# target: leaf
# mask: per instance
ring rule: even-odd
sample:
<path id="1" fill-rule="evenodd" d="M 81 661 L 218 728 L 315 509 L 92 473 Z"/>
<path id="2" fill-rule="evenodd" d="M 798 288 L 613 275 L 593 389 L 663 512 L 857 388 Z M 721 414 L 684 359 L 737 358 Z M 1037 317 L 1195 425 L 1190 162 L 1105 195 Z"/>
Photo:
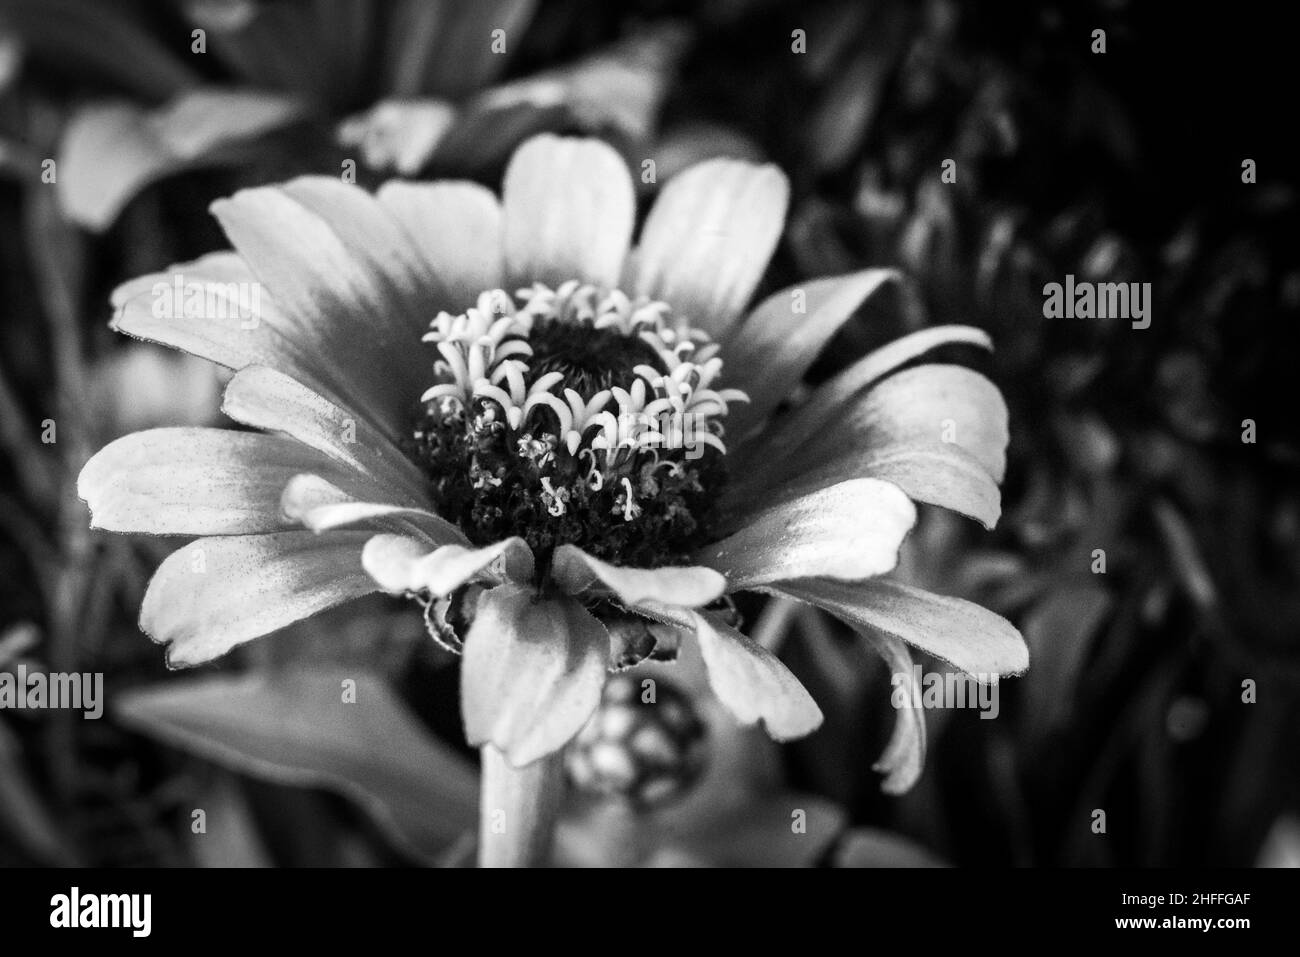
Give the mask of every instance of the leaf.
<path id="1" fill-rule="evenodd" d="M 323 788 L 348 798 L 366 811 L 396 846 L 427 862 L 436 861 L 477 824 L 477 777 L 472 767 L 448 747 L 431 737 L 380 678 L 362 671 L 312 670 L 292 674 L 272 673 L 179 680 L 125 693 L 119 700 L 115 715 L 131 728 L 241 774 L 282 785 Z M 344 702 L 344 680 L 355 681 L 355 703 Z"/>

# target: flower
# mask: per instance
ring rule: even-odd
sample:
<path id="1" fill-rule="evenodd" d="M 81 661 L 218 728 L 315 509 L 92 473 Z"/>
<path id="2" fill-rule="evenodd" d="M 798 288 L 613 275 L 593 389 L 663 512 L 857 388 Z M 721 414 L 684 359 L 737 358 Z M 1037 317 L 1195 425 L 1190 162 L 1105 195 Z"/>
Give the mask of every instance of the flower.
<path id="1" fill-rule="evenodd" d="M 461 175 L 499 168 L 516 144 L 545 129 L 576 128 L 639 143 L 648 139 L 688 32 L 682 23 L 659 21 L 572 62 L 516 79 L 502 77 L 540 10 L 534 0 L 498 0 L 470 3 L 435 0 L 275 0 L 179 0 L 169 15 L 183 19 L 184 53 L 177 56 L 175 27 L 152 30 L 147 19 L 93 0 L 6 0 L 0 7 L 0 30 L 8 31 L 49 69 L 90 71 L 105 86 L 131 94 L 132 99 L 97 97 L 71 115 L 58 150 L 58 196 L 67 216 L 85 228 L 103 232 L 141 189 L 168 176 L 197 167 L 232 167 L 263 178 L 267 168 L 337 170 L 351 162 L 352 173 L 413 176 L 431 167 Z M 0 47 L 0 82 L 10 55 Z M 210 56 L 217 69 L 196 70 Z"/>
<path id="2" fill-rule="evenodd" d="M 875 269 L 778 292 L 745 313 L 782 231 L 789 187 L 776 167 L 710 159 L 668 181 L 633 246 L 634 185 L 618 153 L 599 141 L 540 135 L 520 146 L 507 168 L 501 202 L 485 188 L 463 182 L 388 183 L 375 194 L 325 177 L 245 190 L 212 206 L 234 248 L 125 284 L 114 293 L 115 328 L 237 369 L 225 392 L 223 411 L 251 431 L 160 429 L 130 435 L 102 449 L 83 469 L 78 488 L 100 529 L 198 537 L 162 562 L 142 602 L 141 625 L 177 668 L 200 664 L 296 620 L 377 590 L 418 600 L 436 637 L 461 652 L 462 717 L 470 744 L 495 746 L 517 768 L 559 750 L 596 710 L 608 671 L 695 642 L 718 700 L 744 725 L 760 723 L 778 741 L 810 734 L 823 720 L 815 701 L 776 656 L 741 632 L 726 596 L 747 589 L 825 608 L 864 633 L 899 671 L 910 671 L 910 644 L 975 674 L 1014 674 L 1028 665 L 1025 644 L 1011 624 L 976 605 L 885 580 L 916 517 L 913 498 L 995 523 L 1007 436 L 1006 408 L 991 382 L 961 366 L 911 363 L 938 344 L 989 342 L 978 330 L 953 325 L 914 332 L 853 364 L 788 413 L 778 410 L 831 336 L 892 273 Z M 222 310 L 200 319 L 160 316 L 150 291 L 169 288 L 174 273 L 215 284 L 259 284 L 259 322 Z M 924 725 L 904 711 L 881 767 L 895 791 L 915 780 Z"/>

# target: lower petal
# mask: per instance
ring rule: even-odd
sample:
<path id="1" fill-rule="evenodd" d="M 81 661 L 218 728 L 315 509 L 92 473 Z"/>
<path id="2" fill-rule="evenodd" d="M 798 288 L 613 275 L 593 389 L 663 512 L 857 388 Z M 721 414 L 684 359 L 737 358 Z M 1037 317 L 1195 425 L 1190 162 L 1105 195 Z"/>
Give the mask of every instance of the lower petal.
<path id="1" fill-rule="evenodd" d="M 483 592 L 465 642 L 461 671 L 461 705 L 467 740 L 473 746 L 491 744 L 501 750 L 512 765 L 521 767 L 561 748 L 582 728 L 598 706 L 605 679 L 610 640 L 604 627 L 571 597 L 538 601 L 533 590 L 516 585 L 505 585 Z"/>
<path id="2" fill-rule="evenodd" d="M 168 667 L 187 667 L 207 662 L 242 644 L 334 606 L 377 590 L 373 581 L 361 566 L 360 554 L 368 533 L 340 532 L 320 537 L 307 530 L 269 534 L 203 538 L 184 546 L 164 560 L 150 582 L 141 607 L 140 626 L 154 641 L 167 645 Z"/>

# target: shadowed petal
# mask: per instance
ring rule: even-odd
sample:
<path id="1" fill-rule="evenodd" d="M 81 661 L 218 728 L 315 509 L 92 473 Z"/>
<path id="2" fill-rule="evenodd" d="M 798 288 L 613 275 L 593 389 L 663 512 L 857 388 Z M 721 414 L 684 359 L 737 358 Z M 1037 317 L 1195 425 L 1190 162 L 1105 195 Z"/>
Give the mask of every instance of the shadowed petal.
<path id="1" fill-rule="evenodd" d="M 367 542 L 362 557 L 363 565 L 384 591 L 394 594 L 426 592 L 436 597 L 444 597 L 471 580 L 528 584 L 534 575 L 533 555 L 521 538 L 512 538 L 481 548 L 469 548 L 455 544 L 439 546 L 431 551 L 426 544 L 408 536 L 386 534 L 374 536 Z"/>
<path id="2" fill-rule="evenodd" d="M 435 513 L 427 510 L 359 499 L 318 475 L 312 474 L 297 474 L 284 487 L 280 501 L 282 513 L 288 518 L 315 532 L 364 523 L 375 525 L 394 525 L 410 529 L 435 545 L 463 543 L 467 541 L 463 533 L 454 525 Z"/>
<path id="3" fill-rule="evenodd" d="M 331 394 L 345 396 L 349 405 L 396 436 L 412 398 L 428 383 L 427 361 L 415 344 L 437 305 L 438 289 L 427 286 L 425 269 L 418 267 L 401 231 L 380 201 L 356 187 L 314 176 L 284 185 L 245 189 L 212 204 L 212 210 L 233 244 L 292 327 L 292 335 L 301 335 L 331 356 L 346 357 L 344 382 L 330 382 Z"/>
<path id="4" fill-rule="evenodd" d="M 249 366 L 237 373 L 227 386 L 222 408 L 225 413 L 237 421 L 252 427 L 285 433 L 367 478 L 386 491 L 385 499 L 393 503 L 421 507 L 427 503 L 423 479 L 418 469 L 385 437 L 367 423 L 283 374 L 262 366 Z"/>
<path id="5" fill-rule="evenodd" d="M 276 531 L 289 524 L 280 513 L 280 494 L 293 475 L 308 469 L 323 472 L 339 483 L 348 481 L 347 473 L 318 452 L 285 437 L 202 428 L 160 428 L 128 435 L 109 444 L 89 460 L 78 477 L 78 495 L 90 506 L 92 527 L 121 532 L 198 535 L 235 534 Z"/>
<path id="6" fill-rule="evenodd" d="M 831 416 L 801 444 L 780 454 L 755 450 L 748 460 L 772 463 L 728 491 L 728 508 L 735 509 L 754 499 L 761 503 L 783 500 L 849 478 L 870 476 L 894 483 L 914 499 L 949 508 L 977 519 L 991 529 L 1000 515 L 1000 495 L 997 485 L 1004 471 L 1008 435 L 1006 406 L 998 389 L 984 377 L 962 366 L 923 365 L 897 373 L 869 390 L 861 400 Z"/>
<path id="7" fill-rule="evenodd" d="M 885 751 L 873 765 L 873 769 L 886 775 L 880 789 L 886 793 L 896 795 L 906 793 L 918 780 L 924 768 L 926 749 L 926 729 L 921 686 L 913 669 L 913 661 L 907 644 L 893 637 L 876 633 L 869 629 L 859 629 L 860 633 L 872 648 L 883 657 L 891 672 L 891 698 L 897 714 L 893 731 Z"/>
<path id="8" fill-rule="evenodd" d="M 504 244 L 507 276 L 513 287 L 537 281 L 556 286 L 572 278 L 610 287 L 617 284 L 628 249 L 635 210 L 633 186 L 625 164 L 613 148 L 597 140 L 560 138 L 546 133 L 528 140 L 516 151 L 506 171 L 503 188 Z"/>
<path id="9" fill-rule="evenodd" d="M 814 390 L 805 403 L 774 421 L 749 444 L 739 446 L 735 452 L 741 460 L 754 451 L 757 459 L 783 456 L 803 443 L 811 433 L 846 407 L 856 395 L 887 374 L 933 349 L 950 344 L 972 345 L 992 350 L 992 342 L 987 333 L 977 328 L 959 325 L 947 325 L 924 329 L 901 337 L 871 352 Z M 734 418 L 734 413 L 728 416 L 729 426 Z"/>
<path id="10" fill-rule="evenodd" d="M 562 747 L 581 729 L 599 704 L 610 642 L 604 627 L 575 600 L 568 598 L 538 600 L 532 590 L 515 585 L 505 585 L 485 591 L 480 597 L 474 620 L 465 639 L 461 675 L 461 709 L 469 745 L 494 744 L 514 767 L 525 765 Z"/>
<path id="11" fill-rule="evenodd" d="M 668 302 L 675 311 L 718 340 L 738 317 L 754 293 L 780 238 L 788 205 L 789 185 L 783 173 L 773 165 L 758 166 L 738 160 L 712 159 L 696 165 L 669 180 L 648 215 L 632 265 L 632 293 Z"/>
<path id="12" fill-rule="evenodd" d="M 446 291 L 451 304 L 448 311 L 455 312 L 472 305 L 480 291 L 501 287 L 504 281 L 503 275 L 501 207 L 491 190 L 470 182 L 417 183 L 390 181 L 378 189 L 378 198 L 406 232 L 428 271 L 430 284 L 440 284 Z"/>
<path id="13" fill-rule="evenodd" d="M 702 550 L 696 559 L 726 575 L 730 591 L 787 579 L 823 576 L 854 580 L 887 573 L 896 566 L 899 546 L 916 521 L 915 506 L 897 486 L 874 479 L 855 479 L 824 488 L 757 514 L 738 532 Z"/>
<path id="14" fill-rule="evenodd" d="M 624 605 L 631 607 L 648 600 L 686 607 L 703 606 L 721 597 L 728 585 L 722 575 L 712 569 L 696 566 L 673 566 L 648 569 L 614 566 L 589 555 L 576 546 L 565 544 L 555 550 L 552 565 L 552 577 L 566 594 L 577 595 L 594 586 L 602 586 L 615 594 Z"/>
<path id="15" fill-rule="evenodd" d="M 723 344 L 725 385 L 745 391 L 751 402 L 737 405 L 727 416 L 728 435 L 742 437 L 771 414 L 786 399 L 833 336 L 881 286 L 900 277 L 893 269 L 869 269 L 850 275 L 812 281 L 780 291 L 765 300 L 729 333 Z"/>
<path id="16" fill-rule="evenodd" d="M 901 640 L 947 661 L 970 675 L 1019 674 L 1028 667 L 1028 650 L 1022 635 L 1008 620 L 970 601 L 935 594 L 897 582 L 880 579 L 848 584 L 824 579 L 812 579 L 785 583 L 767 590 L 815 605 L 859 629 L 872 628 Z"/>
<path id="17" fill-rule="evenodd" d="M 301 619 L 376 590 L 374 583 L 361 566 L 360 554 L 368 532 L 337 532 L 321 537 L 310 531 L 293 531 L 274 534 L 203 538 L 184 546 L 164 560 L 150 582 L 141 607 L 140 626 L 155 642 L 167 644 L 167 664 L 174 668 L 197 665 L 223 655 L 237 645 L 273 632 Z"/>

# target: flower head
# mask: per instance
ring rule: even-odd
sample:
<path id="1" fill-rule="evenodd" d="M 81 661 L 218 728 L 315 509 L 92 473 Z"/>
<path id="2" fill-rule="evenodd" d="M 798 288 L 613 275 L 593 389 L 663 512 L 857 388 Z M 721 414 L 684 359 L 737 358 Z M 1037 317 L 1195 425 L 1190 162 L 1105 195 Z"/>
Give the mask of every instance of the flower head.
<path id="1" fill-rule="evenodd" d="M 517 766 L 562 748 L 597 708 L 606 674 L 695 642 L 717 697 L 743 724 L 761 722 L 777 740 L 808 734 L 822 715 L 802 685 L 771 652 L 742 634 L 728 594 L 749 589 L 817 604 L 867 634 L 896 666 L 914 644 L 970 672 L 1013 673 L 1026 667 L 1025 643 L 1008 623 L 977 606 L 884 580 L 916 515 L 912 499 L 949 507 L 991 525 L 997 517 L 1007 417 L 996 387 L 960 366 L 911 363 L 937 344 L 988 342 L 980 331 L 954 326 L 920 331 L 863 358 L 791 411 L 777 413 L 826 341 L 891 274 L 876 269 L 779 292 L 744 314 L 782 229 L 788 187 L 775 167 L 710 160 L 671 179 L 653 206 L 633 250 L 634 192 L 623 160 L 604 143 L 542 136 L 524 143 L 507 168 L 502 201 L 470 183 L 390 183 L 376 193 L 316 177 L 240 192 L 212 207 L 236 249 L 174 268 L 216 281 L 264 286 L 258 323 L 224 315 L 162 319 L 148 306 L 154 275 L 116 291 L 118 330 L 192 352 L 235 369 L 223 410 L 253 432 L 166 428 L 129 436 L 103 449 L 83 470 L 79 488 L 100 528 L 200 536 L 163 562 L 145 597 L 140 623 L 178 666 L 197 664 L 318 611 L 377 589 L 418 600 L 437 639 L 462 652 L 462 713 L 470 743 L 495 745 Z M 895 790 L 915 779 L 919 730 L 905 717 L 881 765 Z"/>

